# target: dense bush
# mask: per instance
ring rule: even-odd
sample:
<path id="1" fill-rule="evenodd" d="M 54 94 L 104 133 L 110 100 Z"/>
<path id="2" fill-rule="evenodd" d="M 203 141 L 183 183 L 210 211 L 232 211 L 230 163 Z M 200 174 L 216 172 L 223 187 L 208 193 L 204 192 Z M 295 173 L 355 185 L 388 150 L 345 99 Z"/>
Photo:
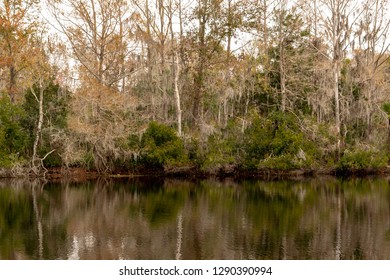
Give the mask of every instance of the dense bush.
<path id="1" fill-rule="evenodd" d="M 376 150 L 370 149 L 363 150 L 361 149 L 357 148 L 352 151 L 346 150 L 341 158 L 339 163 L 338 168 L 343 171 L 348 170 L 357 170 L 368 169 L 372 168 L 375 169 L 382 168 L 386 167 L 389 159 L 385 153 Z"/>
<path id="2" fill-rule="evenodd" d="M 295 115 L 288 113 L 275 112 L 266 118 L 255 116 L 250 127 L 247 129 L 244 144 L 245 156 L 244 163 L 244 167 L 251 169 L 262 167 L 281 169 L 289 169 L 301 167 L 306 167 L 310 165 L 316 152 L 314 143 L 307 138 L 301 130 L 299 125 L 299 121 Z"/>
<path id="3" fill-rule="evenodd" d="M 230 167 L 236 164 L 241 161 L 241 156 L 242 152 L 240 148 L 241 148 L 243 140 L 244 135 L 241 130 L 241 124 L 236 121 L 231 120 L 227 125 L 221 132 L 215 133 L 209 136 L 205 145 L 203 159 L 200 167 L 202 170 L 215 172 L 226 167 Z"/>
<path id="4" fill-rule="evenodd" d="M 184 163 L 188 161 L 185 151 L 184 147 L 183 142 L 177 135 L 173 128 L 155 122 L 151 122 L 142 137 L 141 144 L 141 155 L 143 163 L 147 164 L 154 167 L 161 167 L 173 165 L 179 165 Z"/>
<path id="5" fill-rule="evenodd" d="M 21 125 L 20 120 L 23 115 L 23 112 L 19 106 L 15 105 L 10 102 L 8 97 L 0 97 L 0 167 L 10 167 L 14 163 L 18 161 L 22 160 L 25 155 L 27 147 L 28 141 L 28 135 Z"/>

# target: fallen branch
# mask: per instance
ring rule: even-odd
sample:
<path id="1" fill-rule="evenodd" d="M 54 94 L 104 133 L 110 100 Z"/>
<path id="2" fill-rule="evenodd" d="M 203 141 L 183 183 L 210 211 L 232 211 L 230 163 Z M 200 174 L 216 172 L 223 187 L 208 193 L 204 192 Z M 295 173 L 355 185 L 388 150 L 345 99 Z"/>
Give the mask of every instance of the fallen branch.
<path id="1" fill-rule="evenodd" d="M 47 153 L 41 160 L 43 162 L 48 156 L 54 152 L 55 152 L 55 149 L 53 149 L 53 150 Z"/>

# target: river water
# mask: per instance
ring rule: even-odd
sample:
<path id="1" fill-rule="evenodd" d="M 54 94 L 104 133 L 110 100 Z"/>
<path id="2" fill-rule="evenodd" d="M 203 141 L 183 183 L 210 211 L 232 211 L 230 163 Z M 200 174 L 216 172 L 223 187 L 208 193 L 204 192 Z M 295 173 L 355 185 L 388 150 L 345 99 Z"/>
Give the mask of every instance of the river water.
<path id="1" fill-rule="evenodd" d="M 80 182 L 45 183 L 9 180 L 0 180 L 0 259 L 219 259 L 390 259 L 390 178 L 347 179 L 323 178 L 283 181 L 224 181 L 210 180 L 192 181 L 156 178 L 144 179 L 100 179 L 96 181 Z"/>

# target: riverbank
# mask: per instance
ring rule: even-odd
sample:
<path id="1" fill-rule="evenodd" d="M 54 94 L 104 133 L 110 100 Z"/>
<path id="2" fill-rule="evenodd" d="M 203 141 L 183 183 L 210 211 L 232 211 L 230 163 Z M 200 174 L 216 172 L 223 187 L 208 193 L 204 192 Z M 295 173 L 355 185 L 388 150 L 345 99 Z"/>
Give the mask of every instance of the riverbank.
<path id="1" fill-rule="evenodd" d="M 390 175 L 390 166 L 385 168 L 350 169 L 346 170 L 341 170 L 334 168 L 302 169 L 279 170 L 277 169 L 263 168 L 255 170 L 245 170 L 231 166 L 227 166 L 216 170 L 211 170 L 205 171 L 193 166 L 185 166 L 178 168 L 161 169 L 155 168 L 142 168 L 135 170 L 124 171 L 124 170 L 108 173 L 100 173 L 95 170 L 89 170 L 82 168 L 48 168 L 43 178 L 50 180 L 55 180 L 67 178 L 72 178 L 72 181 L 81 181 L 95 179 L 102 177 L 120 178 L 141 177 L 156 177 L 179 178 L 193 179 L 206 178 L 250 178 L 267 180 L 297 178 L 306 178 L 320 176 L 347 177 L 362 177 L 374 175 Z M 17 171 L 10 169 L 0 168 L 0 178 L 24 178 L 28 177 L 32 178 L 37 177 L 30 174 L 27 168 L 21 168 Z"/>

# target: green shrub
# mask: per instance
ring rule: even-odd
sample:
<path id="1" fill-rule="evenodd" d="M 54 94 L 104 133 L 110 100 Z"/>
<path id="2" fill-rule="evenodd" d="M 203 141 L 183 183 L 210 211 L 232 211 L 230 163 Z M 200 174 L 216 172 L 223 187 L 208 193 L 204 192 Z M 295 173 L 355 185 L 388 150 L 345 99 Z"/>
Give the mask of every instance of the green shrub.
<path id="1" fill-rule="evenodd" d="M 269 152 L 269 148 L 272 138 L 269 132 L 269 127 L 272 125 L 268 119 L 255 116 L 250 127 L 245 131 L 244 148 L 245 154 L 244 163 L 243 163 L 246 168 L 252 169 L 256 169 L 260 161 L 264 159 L 270 151 Z"/>
<path id="2" fill-rule="evenodd" d="M 315 145 L 301 130 L 296 116 L 289 113 L 275 112 L 266 118 L 255 116 L 250 127 L 246 130 L 246 134 L 244 144 L 245 157 L 244 162 L 244 167 L 251 169 L 262 167 L 278 169 L 291 169 L 301 167 L 307 167 L 311 165 L 316 153 Z"/>
<path id="3" fill-rule="evenodd" d="M 183 142 L 176 134 L 173 128 L 155 122 L 151 122 L 148 127 L 146 131 L 142 137 L 141 146 L 142 151 L 141 156 L 145 164 L 155 167 L 163 167 L 169 165 L 176 165 L 184 163 L 187 161 L 187 157 L 185 153 Z"/>
<path id="4" fill-rule="evenodd" d="M 390 103 L 384 103 L 382 106 L 382 110 L 387 114 L 389 119 L 390 119 Z"/>
<path id="5" fill-rule="evenodd" d="M 214 169 L 213 170 L 223 167 L 222 166 L 234 164 L 236 161 L 235 153 L 234 142 L 230 142 L 226 139 L 221 138 L 220 135 L 213 135 L 208 138 L 207 144 L 207 151 L 203 160 L 201 169 L 208 170 Z"/>
<path id="6" fill-rule="evenodd" d="M 267 158 L 260 162 L 259 167 L 262 168 L 267 168 L 279 170 L 290 170 L 296 168 L 301 167 L 299 163 L 295 160 L 293 156 L 289 154 L 285 154 L 285 155 Z"/>
<path id="7" fill-rule="evenodd" d="M 194 138 L 190 138 L 184 143 L 185 145 L 185 149 L 187 152 L 188 156 L 188 160 L 193 164 L 199 168 L 202 168 L 206 159 L 206 157 L 203 147 L 202 149 L 202 145 L 199 140 L 199 139 Z"/>
<path id="8" fill-rule="evenodd" d="M 345 151 L 339 162 L 338 169 L 343 170 L 356 170 L 369 169 L 371 168 L 376 169 L 386 167 L 389 159 L 385 153 L 375 150 L 370 149 L 366 150 L 356 149 L 358 150 L 350 151 L 349 150 Z"/>
<path id="9" fill-rule="evenodd" d="M 16 161 L 14 160 L 20 161 L 25 155 L 27 147 L 28 139 L 28 135 L 25 131 L 20 124 L 20 119 L 23 115 L 23 112 L 19 106 L 15 105 L 10 102 L 8 97 L 0 97 L 0 166 L 5 167 L 9 167 Z"/>
<path id="10" fill-rule="evenodd" d="M 241 123 L 234 120 L 230 120 L 227 125 L 220 133 L 216 133 L 208 137 L 205 147 L 204 159 L 200 168 L 206 171 L 216 171 L 221 168 L 236 165 L 241 161 L 240 147 L 242 146 L 243 138 L 243 134 L 241 130 Z"/>

